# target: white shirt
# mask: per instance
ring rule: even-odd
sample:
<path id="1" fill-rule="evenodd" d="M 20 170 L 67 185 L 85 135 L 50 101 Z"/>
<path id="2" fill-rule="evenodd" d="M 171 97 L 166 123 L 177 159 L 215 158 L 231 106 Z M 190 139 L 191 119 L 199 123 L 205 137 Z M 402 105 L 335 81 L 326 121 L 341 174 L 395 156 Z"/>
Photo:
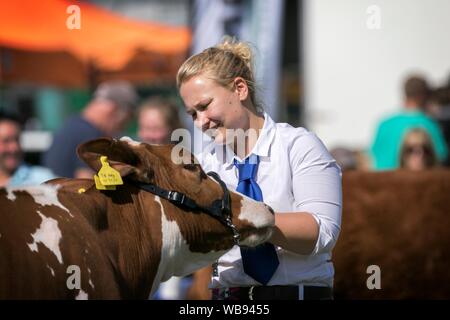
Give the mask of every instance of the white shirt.
<path id="1" fill-rule="evenodd" d="M 317 136 L 303 128 L 295 128 L 285 123 L 276 123 L 265 113 L 265 123 L 252 153 L 258 155 L 260 159 L 256 180 L 262 190 L 264 202 L 272 207 L 275 212 L 310 212 L 319 224 L 319 237 L 311 255 L 299 255 L 275 245 L 280 263 L 275 273 L 267 285 L 302 285 L 333 286 L 334 269 L 331 260 L 331 253 L 339 234 L 341 222 L 342 191 L 341 182 L 341 170 Z M 233 163 L 234 158 L 241 161 L 228 146 L 215 145 L 215 147 L 196 155 L 205 172 L 212 171 L 217 172 L 230 189 L 236 190 L 238 182 L 238 172 Z M 260 284 L 244 272 L 239 247 L 235 246 L 218 260 L 218 276 L 214 276 L 210 288 L 225 287 L 250 286 Z"/>

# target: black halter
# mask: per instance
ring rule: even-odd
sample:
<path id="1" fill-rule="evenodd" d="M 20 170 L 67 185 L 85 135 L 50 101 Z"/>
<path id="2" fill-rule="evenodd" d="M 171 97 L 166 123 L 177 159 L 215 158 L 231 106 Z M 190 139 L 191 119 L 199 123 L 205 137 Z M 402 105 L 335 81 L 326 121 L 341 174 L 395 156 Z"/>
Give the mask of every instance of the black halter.
<path id="1" fill-rule="evenodd" d="M 231 198 L 228 189 L 217 173 L 211 171 L 206 174 L 218 182 L 222 189 L 223 193 L 223 198 L 221 199 L 214 200 L 210 206 L 206 207 L 198 205 L 195 201 L 184 194 L 176 191 L 167 190 L 159 187 L 153 184 L 139 184 L 138 186 L 142 189 L 152 193 L 173 203 L 179 207 L 193 211 L 201 211 L 206 213 L 220 221 L 221 223 L 230 228 L 233 234 L 234 244 L 239 245 L 240 240 L 240 236 L 231 219 Z"/>

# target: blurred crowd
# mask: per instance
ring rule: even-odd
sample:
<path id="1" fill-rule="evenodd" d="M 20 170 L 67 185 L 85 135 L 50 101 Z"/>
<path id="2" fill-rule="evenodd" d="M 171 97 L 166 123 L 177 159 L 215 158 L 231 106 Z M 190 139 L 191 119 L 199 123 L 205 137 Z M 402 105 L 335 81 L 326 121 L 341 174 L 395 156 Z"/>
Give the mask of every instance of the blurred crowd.
<path id="1" fill-rule="evenodd" d="M 0 186 L 31 184 L 38 183 L 54 177 L 91 178 L 93 174 L 76 155 L 76 148 L 82 142 L 104 136 L 116 137 L 121 136 L 129 123 L 133 120 L 137 123 L 135 138 L 144 142 L 156 144 L 164 144 L 171 143 L 171 133 L 176 129 L 183 127 L 179 111 L 181 107 L 170 99 L 155 95 L 141 101 L 135 89 L 130 83 L 123 81 L 108 81 L 98 85 L 91 98 L 81 112 L 68 118 L 58 131 L 54 133 L 51 146 L 41 157 L 41 166 L 33 166 L 24 162 L 24 154 L 20 144 L 21 126 L 20 115 L 14 115 L 0 111 Z M 371 143 L 365 150 L 356 150 L 345 147 L 335 147 L 330 150 L 343 170 L 390 170 L 401 169 L 417 171 L 450 165 L 448 154 L 450 139 L 450 81 L 438 87 L 432 88 L 423 76 L 413 75 L 405 79 L 403 85 L 403 102 L 400 110 L 393 110 L 392 114 L 385 116 L 378 124 Z"/>
<path id="2" fill-rule="evenodd" d="M 426 79 L 419 75 L 411 75 L 403 82 L 403 102 L 400 110 L 384 117 L 378 124 L 374 133 L 371 145 L 365 150 L 355 150 L 343 147 L 337 147 L 330 151 L 343 170 L 374 170 L 379 171 L 400 169 L 418 171 L 450 165 L 448 154 L 450 143 L 450 77 L 447 83 L 435 88 L 431 87 Z"/>

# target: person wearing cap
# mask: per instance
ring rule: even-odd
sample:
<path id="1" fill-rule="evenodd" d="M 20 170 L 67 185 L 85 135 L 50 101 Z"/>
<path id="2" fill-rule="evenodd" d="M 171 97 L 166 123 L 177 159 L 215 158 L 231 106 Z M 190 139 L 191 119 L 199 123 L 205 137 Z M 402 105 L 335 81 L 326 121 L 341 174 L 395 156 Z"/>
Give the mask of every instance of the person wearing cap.
<path id="1" fill-rule="evenodd" d="M 122 81 L 108 81 L 100 84 L 94 93 L 93 97 L 81 114 L 69 118 L 59 131 L 55 133 L 52 144 L 44 156 L 44 165 L 49 168 L 57 175 L 61 177 L 78 178 L 92 178 L 93 172 L 76 156 L 76 149 L 79 144 L 85 141 L 101 137 L 114 137 L 122 132 L 131 119 L 138 101 L 138 95 L 129 83 Z"/>

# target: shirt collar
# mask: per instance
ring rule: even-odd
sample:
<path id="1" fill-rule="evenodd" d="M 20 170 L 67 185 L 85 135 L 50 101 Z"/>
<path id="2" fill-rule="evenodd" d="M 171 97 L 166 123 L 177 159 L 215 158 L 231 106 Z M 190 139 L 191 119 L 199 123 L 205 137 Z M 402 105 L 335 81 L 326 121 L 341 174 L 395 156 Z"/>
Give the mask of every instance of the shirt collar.
<path id="1" fill-rule="evenodd" d="M 14 186 L 22 183 L 30 173 L 30 168 L 26 165 L 22 163 L 16 170 L 12 176 L 9 183 L 10 186 Z"/>
<path id="2" fill-rule="evenodd" d="M 271 117 L 264 111 L 264 124 L 257 141 L 251 153 L 257 155 L 261 157 L 268 157 L 270 149 L 275 133 L 276 128 L 275 123 Z M 234 159 L 235 159 L 241 162 L 244 159 L 240 159 L 235 155 L 233 150 L 227 145 L 216 145 L 213 151 L 218 161 L 224 164 L 225 168 L 228 169 L 234 165 Z"/>

